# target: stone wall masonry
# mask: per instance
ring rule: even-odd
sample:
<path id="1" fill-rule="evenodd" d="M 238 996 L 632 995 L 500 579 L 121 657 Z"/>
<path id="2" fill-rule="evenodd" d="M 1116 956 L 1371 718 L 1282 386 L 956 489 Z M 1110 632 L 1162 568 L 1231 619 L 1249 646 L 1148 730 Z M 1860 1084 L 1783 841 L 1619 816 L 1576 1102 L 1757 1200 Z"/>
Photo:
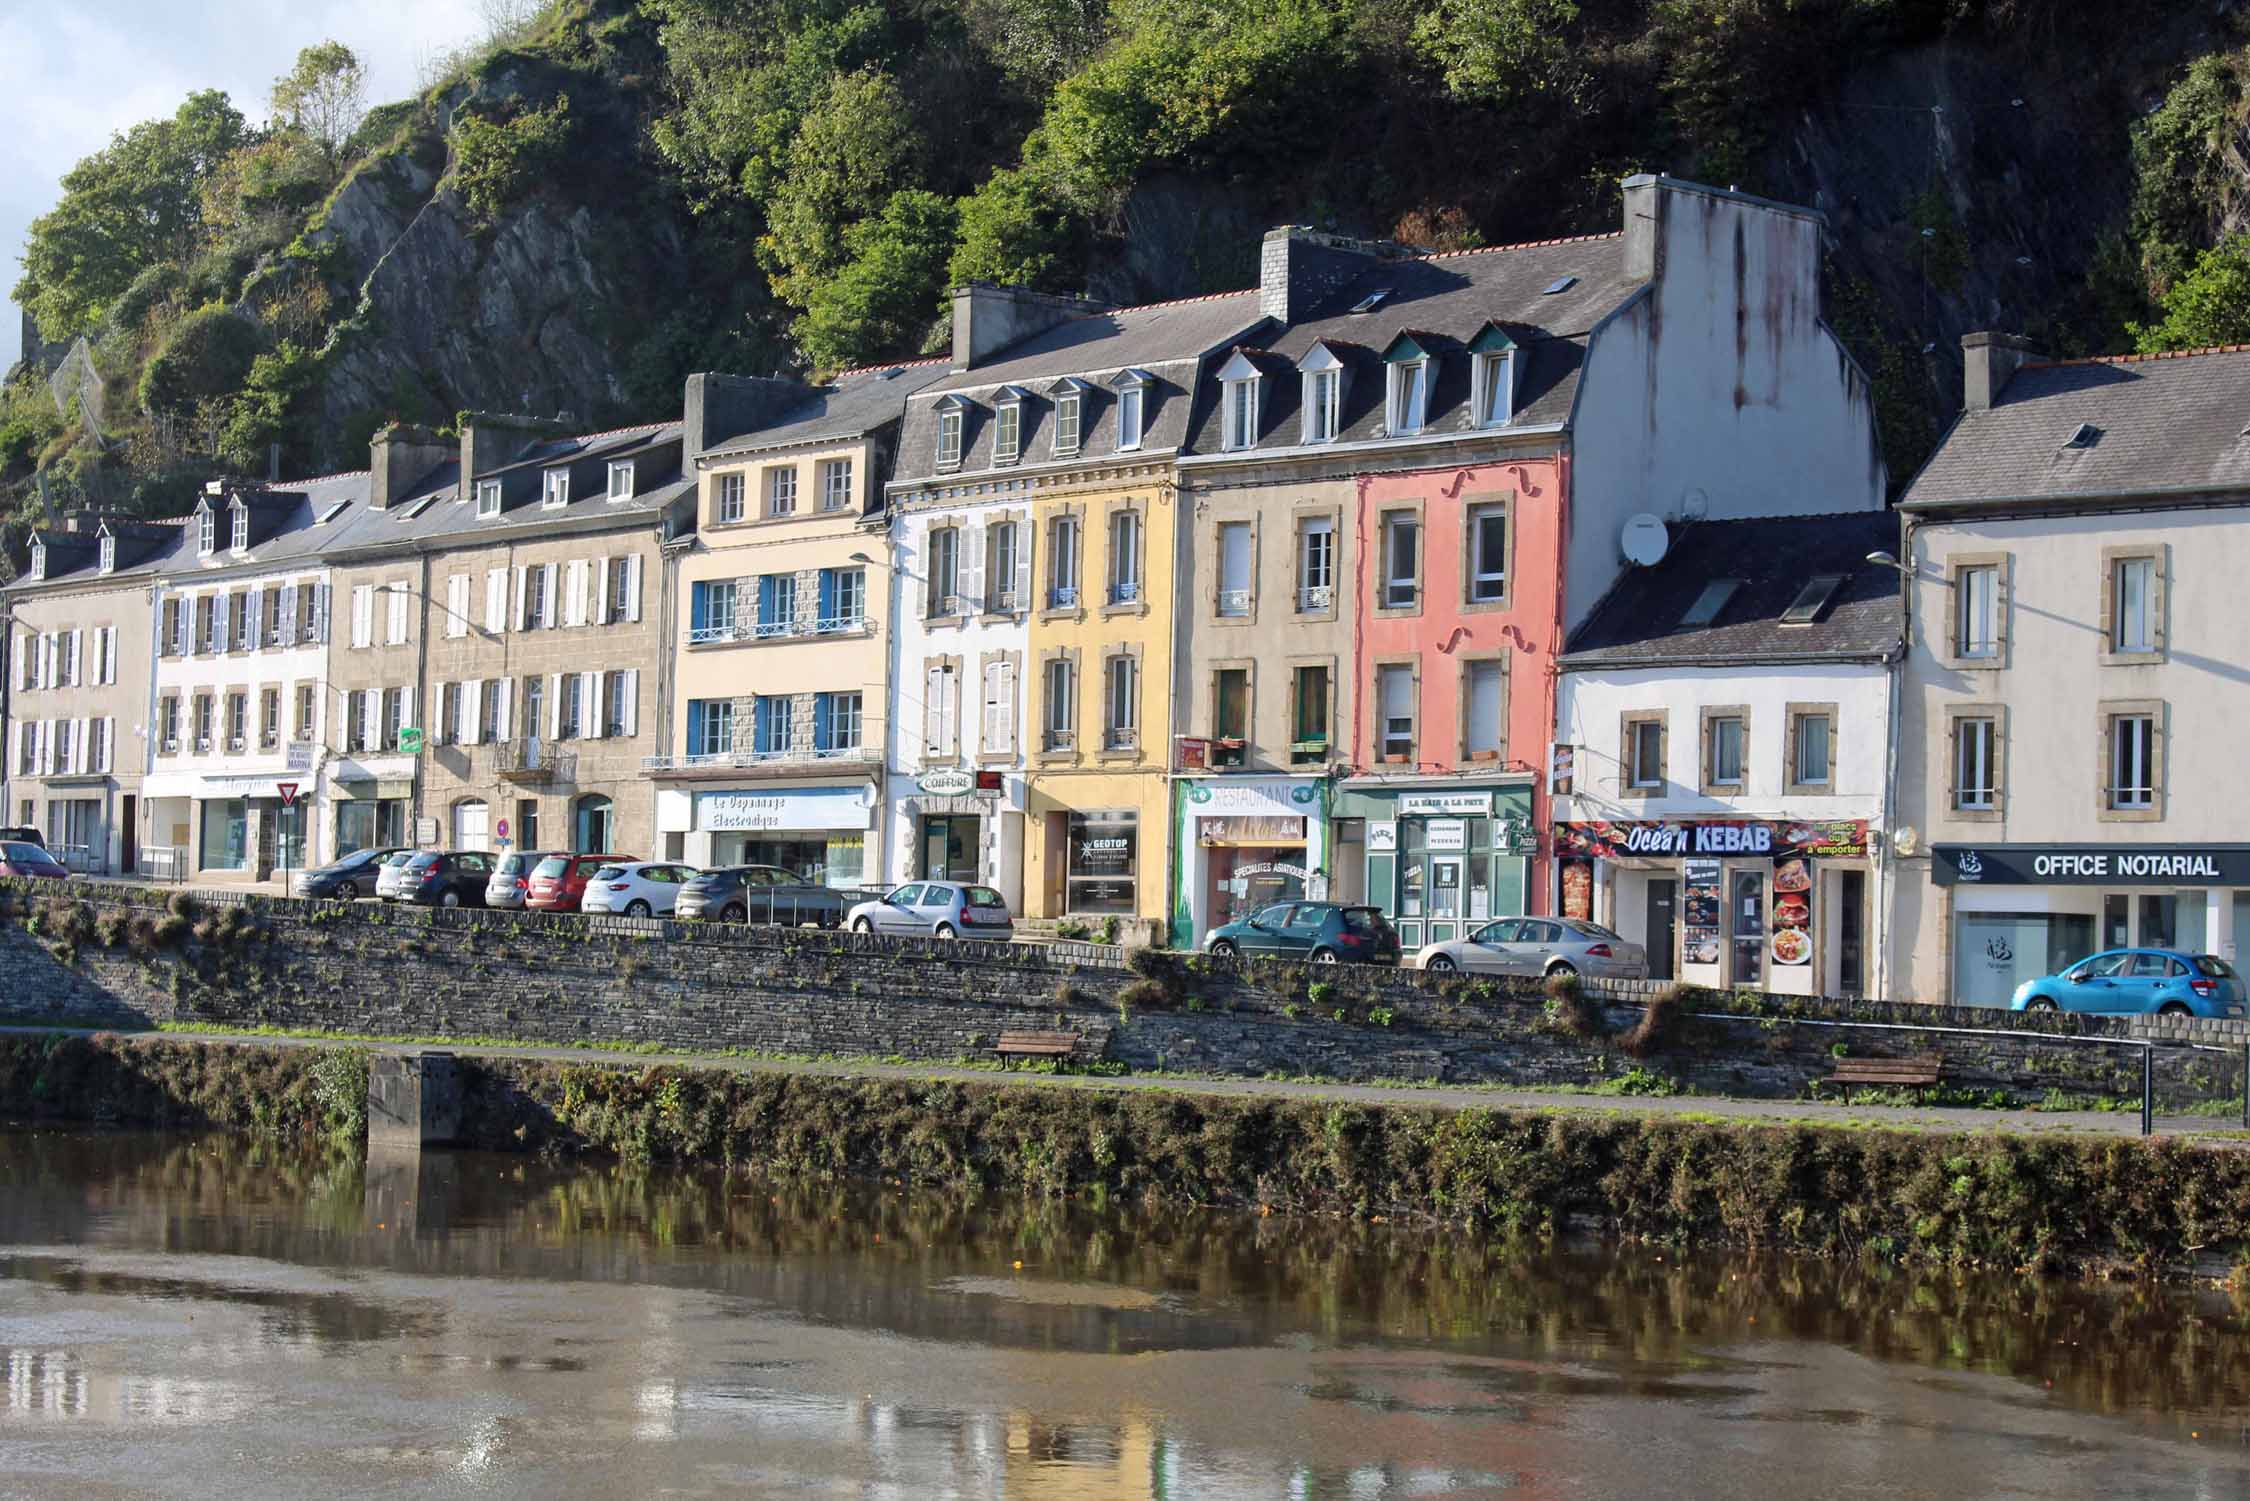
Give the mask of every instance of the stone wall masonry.
<path id="1" fill-rule="evenodd" d="M 1000 1030 L 1062 1027 L 1082 1034 L 1081 1054 L 1144 1070 L 1561 1087 L 1617 1079 L 1636 1067 L 1703 1092 L 1795 1098 L 1832 1069 L 1835 1057 L 1944 1053 L 1946 1086 L 2035 1101 L 2048 1093 L 2138 1099 L 2141 1051 L 2125 1019 L 1777 997 L 1699 995 L 1672 1042 L 1637 1060 L 1620 1043 L 1662 985 L 1606 985 L 1598 996 L 1605 1038 L 1572 1037 L 1548 1019 L 1544 994 L 1534 985 L 1431 979 L 1412 973 L 1147 955 L 1128 968 L 1099 946 L 990 945 L 799 930 L 296 901 L 247 895 L 222 903 L 201 896 L 187 918 L 168 910 L 166 893 L 141 887 L 0 882 L 0 1020 L 63 1018 L 122 1028 L 164 1023 L 311 1028 L 394 1037 L 446 1037 L 950 1061 L 989 1054 Z M 2199 1049 L 2157 1048 L 2160 1109 L 2229 1097 L 2243 1087 L 2238 1036 Z"/>

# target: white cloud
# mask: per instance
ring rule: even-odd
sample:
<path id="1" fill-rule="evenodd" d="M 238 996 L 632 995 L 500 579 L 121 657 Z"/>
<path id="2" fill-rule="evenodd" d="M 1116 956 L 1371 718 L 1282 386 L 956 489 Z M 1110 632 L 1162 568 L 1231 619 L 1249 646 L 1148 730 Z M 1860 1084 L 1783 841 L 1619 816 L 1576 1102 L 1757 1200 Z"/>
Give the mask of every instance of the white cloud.
<path id="1" fill-rule="evenodd" d="M 145 119 L 170 115 L 189 92 L 220 88 L 253 120 L 263 116 L 272 79 L 288 69 L 300 48 L 327 39 L 343 41 L 367 64 L 372 102 L 404 98 L 414 89 L 418 59 L 471 41 L 483 28 L 473 0 L 182 0 L 75 0 L 68 4 L 0 4 L 0 268 L 5 270 L 4 295 L 20 274 L 19 253 L 31 220 L 54 204 L 61 176 L 79 159 L 101 148 L 113 134 Z M 12 364 L 19 352 L 19 325 L 12 307 L 0 324 L 0 369 Z"/>

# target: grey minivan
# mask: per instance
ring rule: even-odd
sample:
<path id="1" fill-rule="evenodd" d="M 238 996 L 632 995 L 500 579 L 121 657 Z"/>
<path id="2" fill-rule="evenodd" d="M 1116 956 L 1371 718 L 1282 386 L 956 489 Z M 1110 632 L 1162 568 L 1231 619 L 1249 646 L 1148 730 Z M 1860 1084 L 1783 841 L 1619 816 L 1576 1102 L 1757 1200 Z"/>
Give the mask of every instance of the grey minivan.
<path id="1" fill-rule="evenodd" d="M 961 938 L 1007 942 L 1012 938 L 1013 922 L 1004 898 L 990 886 L 948 881 L 907 882 L 881 898 L 857 904 L 846 917 L 846 924 L 853 932 L 949 939 Z"/>

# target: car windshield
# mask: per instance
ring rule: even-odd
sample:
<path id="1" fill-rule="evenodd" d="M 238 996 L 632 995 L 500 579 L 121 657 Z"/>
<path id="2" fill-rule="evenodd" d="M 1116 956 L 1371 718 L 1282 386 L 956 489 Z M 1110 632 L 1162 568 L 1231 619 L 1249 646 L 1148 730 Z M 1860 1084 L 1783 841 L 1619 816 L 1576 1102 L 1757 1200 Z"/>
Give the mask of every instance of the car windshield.
<path id="1" fill-rule="evenodd" d="M 403 850 L 394 853 L 385 859 L 383 863 L 387 866 L 403 867 L 417 857 L 414 851 Z"/>
<path id="2" fill-rule="evenodd" d="M 1342 920 L 1346 929 L 1356 933 L 1373 933 L 1379 931 L 1381 920 L 1379 912 L 1372 908 L 1347 908 L 1342 910 Z"/>
<path id="3" fill-rule="evenodd" d="M 441 857 L 434 853 L 424 853 L 413 856 L 408 862 L 406 867 L 409 871 L 422 870 L 438 863 Z"/>
<path id="4" fill-rule="evenodd" d="M 19 843 L 10 843 L 0 847 L 0 859 L 12 864 L 43 866 L 56 865 L 60 863 L 42 847 Z"/>
<path id="5" fill-rule="evenodd" d="M 568 870 L 570 862 L 567 856 L 551 856 L 542 860 L 533 873 L 536 877 L 559 878 L 564 876 Z"/>
<path id="6" fill-rule="evenodd" d="M 2238 972 L 2224 959 L 2211 955 L 2203 955 L 2195 957 L 2194 964 L 2198 972 L 2205 976 L 2216 978 L 2235 978 Z"/>
<path id="7" fill-rule="evenodd" d="M 1580 919 L 1562 919 L 1563 925 L 1570 930 L 1587 937 L 1606 940 L 1617 940 L 1621 936 L 1613 931 L 1591 921 Z"/>
<path id="8" fill-rule="evenodd" d="M 497 875 L 512 876 L 522 875 L 528 858 L 520 854 L 508 854 L 501 857 L 495 871 Z"/>
<path id="9" fill-rule="evenodd" d="M 1004 899 L 996 890 L 987 887 L 973 886 L 966 888 L 966 902 L 968 906 L 976 908 L 999 909 L 1005 907 Z"/>

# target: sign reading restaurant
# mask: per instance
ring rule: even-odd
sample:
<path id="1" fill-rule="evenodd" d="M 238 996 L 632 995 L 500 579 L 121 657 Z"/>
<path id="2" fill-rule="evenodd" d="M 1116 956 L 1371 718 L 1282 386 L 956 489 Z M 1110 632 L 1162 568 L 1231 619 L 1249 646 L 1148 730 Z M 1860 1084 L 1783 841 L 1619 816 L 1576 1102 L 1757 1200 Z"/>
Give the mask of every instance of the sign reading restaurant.
<path id="1" fill-rule="evenodd" d="M 2140 884 L 2250 886 L 2250 845 L 2114 846 L 2073 844 L 1941 845 L 1932 846 L 1932 879 L 1936 885 L 2133 885 Z"/>

